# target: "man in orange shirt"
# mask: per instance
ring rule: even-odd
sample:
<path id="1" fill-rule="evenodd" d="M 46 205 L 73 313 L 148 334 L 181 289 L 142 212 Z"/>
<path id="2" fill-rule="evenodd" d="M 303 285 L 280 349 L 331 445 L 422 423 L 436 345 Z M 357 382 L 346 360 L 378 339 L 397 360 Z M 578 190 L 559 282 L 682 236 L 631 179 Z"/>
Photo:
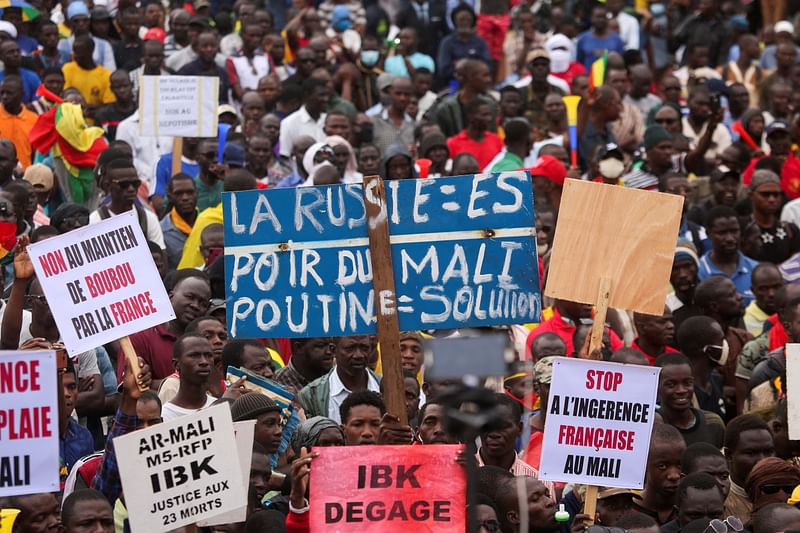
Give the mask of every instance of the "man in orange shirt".
<path id="1" fill-rule="evenodd" d="M 461 153 L 470 153 L 475 157 L 482 172 L 503 148 L 503 142 L 497 134 L 489 131 L 492 116 L 490 104 L 478 96 L 465 105 L 465 113 L 467 121 L 467 128 L 446 140 L 452 158 Z"/>
<path id="2" fill-rule="evenodd" d="M 23 95 L 23 83 L 20 77 L 15 75 L 10 75 L 4 79 L 0 85 L 0 102 L 2 106 L 0 110 L 0 138 L 9 139 L 16 147 L 18 161 L 25 169 L 32 163 L 32 150 L 29 138 L 29 133 L 38 119 L 37 115 L 22 105 Z"/>

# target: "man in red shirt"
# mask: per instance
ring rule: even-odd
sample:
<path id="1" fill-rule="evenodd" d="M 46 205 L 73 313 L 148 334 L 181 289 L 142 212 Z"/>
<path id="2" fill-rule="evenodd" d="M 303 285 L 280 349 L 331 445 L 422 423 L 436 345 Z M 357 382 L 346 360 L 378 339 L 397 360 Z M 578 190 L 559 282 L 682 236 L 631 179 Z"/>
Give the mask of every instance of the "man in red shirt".
<path id="1" fill-rule="evenodd" d="M 672 312 L 669 307 L 665 307 L 664 313 L 660 316 L 656 316 L 637 313 L 634 314 L 634 324 L 639 336 L 631 343 L 631 348 L 638 350 L 645 355 L 651 365 L 659 355 L 666 353 L 677 352 L 677 350 L 669 346 L 673 339 L 675 331 Z"/>
<path id="2" fill-rule="evenodd" d="M 470 101 L 465 107 L 465 113 L 467 120 L 467 128 L 446 140 L 452 158 L 461 153 L 470 153 L 475 157 L 481 170 L 485 169 L 494 158 L 503 148 L 503 142 L 497 134 L 489 131 L 492 116 L 490 104 L 479 97 Z"/>
<path id="3" fill-rule="evenodd" d="M 553 333 L 559 336 L 566 345 L 566 355 L 571 358 L 582 346 L 576 346 L 573 339 L 579 324 L 590 324 L 592 320 L 593 310 L 591 305 L 556 299 L 553 308 L 553 314 L 551 318 L 543 322 L 529 334 L 526 341 L 527 349 L 527 358 L 530 358 L 531 346 L 535 338 L 545 333 Z M 623 343 L 614 331 L 606 325 L 605 329 L 610 341 L 610 347 L 612 352 L 624 347 Z"/>

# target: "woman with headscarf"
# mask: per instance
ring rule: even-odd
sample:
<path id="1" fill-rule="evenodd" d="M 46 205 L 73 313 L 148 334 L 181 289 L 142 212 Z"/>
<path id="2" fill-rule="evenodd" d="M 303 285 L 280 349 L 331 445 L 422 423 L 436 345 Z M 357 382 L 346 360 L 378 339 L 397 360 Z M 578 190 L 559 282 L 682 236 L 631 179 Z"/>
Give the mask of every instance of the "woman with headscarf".
<path id="1" fill-rule="evenodd" d="M 308 452 L 315 446 L 345 446 L 345 437 L 340 425 L 331 419 L 320 416 L 315 416 L 301 423 L 295 431 L 292 437 L 291 445 L 295 455 L 300 455 L 300 451 L 304 446 Z"/>
<path id="2" fill-rule="evenodd" d="M 748 475 L 744 487 L 752 504 L 752 518 L 756 515 L 761 508 L 773 503 L 785 503 L 796 486 L 800 485 L 800 468 L 782 459 L 775 457 L 768 457 L 757 462 Z M 741 517 L 744 523 L 745 518 Z"/>
<path id="3" fill-rule="evenodd" d="M 324 142 L 317 142 L 310 147 L 304 154 L 302 164 L 309 177 L 299 186 L 311 186 L 324 183 L 318 183 L 315 179 L 316 174 L 328 176 L 328 172 L 318 172 L 325 166 L 329 166 L 334 167 L 333 163 L 335 155 L 333 150 L 329 145 Z"/>
<path id="4" fill-rule="evenodd" d="M 334 157 L 333 163 L 339 172 L 340 180 L 341 183 L 361 183 L 363 180 L 363 175 L 357 169 L 358 166 L 353 148 L 347 140 L 337 134 L 326 138 L 324 142 L 333 149 Z"/>

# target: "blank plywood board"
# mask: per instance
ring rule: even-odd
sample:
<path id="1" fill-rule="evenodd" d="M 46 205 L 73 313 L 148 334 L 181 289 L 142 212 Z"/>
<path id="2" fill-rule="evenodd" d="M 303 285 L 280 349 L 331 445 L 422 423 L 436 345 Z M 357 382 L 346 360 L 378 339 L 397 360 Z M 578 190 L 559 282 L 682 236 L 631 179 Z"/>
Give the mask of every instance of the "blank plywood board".
<path id="1" fill-rule="evenodd" d="M 800 344 L 787 344 L 785 348 L 786 358 L 786 366 L 787 382 L 784 386 L 784 391 L 796 390 L 796 393 L 786 394 L 788 405 L 788 431 L 790 440 L 800 440 L 800 394 L 797 390 L 800 390 Z"/>
<path id="2" fill-rule="evenodd" d="M 590 304 L 597 303 L 600 278 L 611 278 L 610 306 L 656 315 L 663 314 L 684 199 L 680 196 L 569 179 L 565 183 L 561 200 L 545 292 L 546 296 Z"/>

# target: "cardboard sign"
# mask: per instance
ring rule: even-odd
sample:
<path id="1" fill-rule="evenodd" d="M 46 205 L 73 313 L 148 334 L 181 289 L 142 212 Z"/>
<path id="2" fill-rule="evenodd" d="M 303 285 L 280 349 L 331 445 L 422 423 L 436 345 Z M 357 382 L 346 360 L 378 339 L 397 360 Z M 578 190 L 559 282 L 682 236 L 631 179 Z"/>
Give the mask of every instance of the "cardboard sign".
<path id="1" fill-rule="evenodd" d="M 531 179 L 527 172 L 502 173 L 386 182 L 394 275 L 397 301 L 381 293 L 380 306 L 387 312 L 398 312 L 400 330 L 438 329 L 536 322 L 541 311 Z M 231 336 L 243 338 L 339 336 L 376 333 L 376 314 L 363 191 L 361 184 L 351 184 L 224 193 L 223 200 L 225 231 L 225 261 L 228 320 Z"/>
<path id="2" fill-rule="evenodd" d="M 251 466 L 252 462 L 252 453 L 256 420 L 245 420 L 247 421 L 234 422 L 233 427 L 235 434 L 236 447 L 239 458 L 240 469 L 242 473 L 242 484 L 245 495 L 248 492 Z M 233 524 L 246 521 L 247 515 L 247 502 L 245 499 L 242 506 L 235 510 L 198 523 L 198 527 Z"/>
<path id="3" fill-rule="evenodd" d="M 661 316 L 664 309 L 684 199 L 680 196 L 570 179 L 565 181 L 558 217 L 545 292 L 546 296 L 589 304 L 597 304 L 601 278 L 611 279 L 609 306 Z"/>
<path id="4" fill-rule="evenodd" d="M 114 445 L 117 453 L 120 474 L 131 526 L 133 532 L 164 532 L 239 509 L 243 501 L 247 500 L 237 448 L 233 444 L 235 439 L 229 405 L 225 404 L 215 406 L 114 439 Z"/>
<path id="5" fill-rule="evenodd" d="M 460 445 L 438 445 L 434 446 L 359 446 L 356 454 L 350 447 L 332 447 L 314 448 L 321 455 L 313 460 L 310 483 L 310 531 L 320 533 L 349 531 L 391 533 L 426 532 L 449 533 L 463 533 L 466 528 L 466 484 L 464 468 L 456 463 L 455 459 Z"/>
<path id="6" fill-rule="evenodd" d="M 800 390 L 800 344 L 795 344 L 791 343 L 786 345 L 785 351 L 786 355 L 786 367 L 787 383 L 784 390 Z M 786 395 L 788 412 L 788 424 L 789 438 L 792 440 L 800 440 L 800 396 L 796 393 Z"/>
<path id="7" fill-rule="evenodd" d="M 660 369 L 652 367 L 601 362 L 590 360 L 557 357 L 554 361 L 540 466 L 540 478 L 545 480 L 624 488 L 642 488 L 643 484 L 655 411 L 657 389 Z"/>
<path id="8" fill-rule="evenodd" d="M 144 76 L 140 79 L 139 92 L 139 115 L 140 135 L 144 137 L 170 136 L 183 137 L 217 137 L 217 114 L 219 83 L 218 77 L 200 76 Z"/>
<path id="9" fill-rule="evenodd" d="M 35 270 L 68 353 L 75 355 L 120 338 L 168 321 L 176 317 L 149 250 L 134 210 L 127 212 L 54 238 L 44 240 L 29 246 L 28 250 Z"/>
<path id="10" fill-rule="evenodd" d="M 49 351 L 0 352 L 0 396 L 2 400 L 0 407 L 0 497 L 38 493 L 54 492 L 59 490 L 59 419 L 56 353 Z"/>

